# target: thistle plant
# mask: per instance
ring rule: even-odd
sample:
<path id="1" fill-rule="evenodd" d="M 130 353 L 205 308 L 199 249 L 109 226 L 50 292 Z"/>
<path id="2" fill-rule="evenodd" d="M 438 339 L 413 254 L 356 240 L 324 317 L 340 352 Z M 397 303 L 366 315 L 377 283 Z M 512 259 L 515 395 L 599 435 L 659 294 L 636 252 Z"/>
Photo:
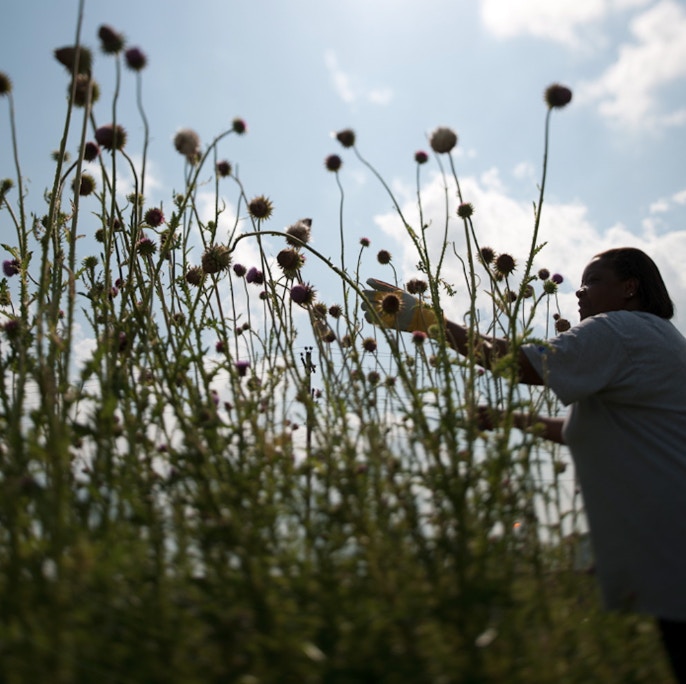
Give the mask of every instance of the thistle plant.
<path id="1" fill-rule="evenodd" d="M 417 205 L 409 211 L 361 150 L 360 137 L 347 128 L 334 136 L 343 149 L 323 162 L 340 193 L 337 261 L 312 246 L 318 220 L 294 216 L 286 229 L 271 226 L 280 191 L 240 177 L 231 139 L 249 130 L 240 117 L 206 144 L 192 127 L 166 133 L 177 152 L 184 185 L 161 200 L 145 185 L 151 138 L 143 98 L 148 55 L 115 27 L 103 24 L 96 35 L 105 68 L 115 70 L 115 86 L 110 102 L 102 101 L 92 50 L 81 34 L 82 2 L 74 42 L 55 51 L 69 94 L 52 184 L 41 199 L 27 193 L 18 145 L 11 77 L 0 72 L 0 103 L 8 113 L 0 186 L 0 217 L 4 226 L 0 311 L 0 679 L 13 683 L 107 681 L 251 682 L 656 681 L 665 671 L 653 658 L 655 636 L 642 620 L 601 614 L 590 578 L 574 564 L 584 517 L 566 455 L 541 442 L 538 430 L 515 430 L 514 413 L 555 413 L 560 409 L 549 392 L 520 390 L 511 357 L 498 359 L 491 374 L 479 367 L 477 334 L 506 336 L 513 347 L 566 326 L 556 299 L 562 276 L 534 266 L 544 249 L 541 234 L 551 115 L 571 101 L 571 91 L 557 84 L 547 89 L 543 166 L 528 252 L 507 254 L 479 240 L 478 207 L 462 194 L 455 155 L 458 136 L 449 126 L 436 129 L 428 141 L 432 153 L 416 152 Z M 345 172 L 354 163 L 372 173 L 391 201 L 417 261 L 417 276 L 407 279 L 391 253 L 362 237 L 355 260 L 346 226 Z M 372 302 L 365 293 L 365 278 L 378 274 L 419 300 L 437 323 L 408 334 L 381 322 L 401 315 L 404 300 L 392 291 Z M 453 352 L 441 320 L 459 299 L 471 346 L 465 359 Z M 445 199 L 443 217 L 427 217 L 424 174 L 430 163 L 437 167 Z M 123 120 L 118 101 L 123 89 L 135 90 L 138 121 Z M 214 195 L 210 212 L 201 209 L 200 186 L 210 176 Z M 128 130 L 143 128 L 141 152 L 133 154 Z M 312 263 L 324 265 L 327 282 L 313 276 Z M 483 411 L 490 411 L 494 430 L 483 430 Z M 130 193 L 121 193 L 125 175 L 132 178 Z M 336 292 L 337 301 L 323 301 L 322 292 Z"/>

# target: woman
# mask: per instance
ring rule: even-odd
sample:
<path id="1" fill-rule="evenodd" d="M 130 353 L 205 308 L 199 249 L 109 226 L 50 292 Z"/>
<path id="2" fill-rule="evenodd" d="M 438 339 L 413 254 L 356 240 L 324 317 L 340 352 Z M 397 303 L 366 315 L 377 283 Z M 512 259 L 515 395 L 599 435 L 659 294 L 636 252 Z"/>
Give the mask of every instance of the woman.
<path id="1" fill-rule="evenodd" d="M 565 419 L 522 415 L 515 416 L 517 428 L 542 423 L 544 437 L 568 445 L 575 462 L 588 518 L 597 571 L 606 608 L 654 614 L 679 683 L 686 682 L 686 340 L 670 322 L 675 310 L 656 264 L 641 250 L 621 247 L 596 255 L 585 269 L 577 294 L 581 323 L 541 345 L 527 344 L 520 348 L 518 358 L 520 383 L 548 386 L 569 409 Z M 373 289 L 365 292 L 368 300 L 379 304 L 391 291 L 402 300 L 394 322 L 401 330 L 426 330 L 437 321 L 435 315 L 410 295 L 379 281 L 368 280 Z M 487 368 L 510 350 L 508 340 L 480 337 L 476 342 L 480 363 Z M 446 320 L 446 338 L 459 353 L 468 354 L 468 329 Z M 381 313 L 381 324 L 389 325 L 388 316 Z"/>

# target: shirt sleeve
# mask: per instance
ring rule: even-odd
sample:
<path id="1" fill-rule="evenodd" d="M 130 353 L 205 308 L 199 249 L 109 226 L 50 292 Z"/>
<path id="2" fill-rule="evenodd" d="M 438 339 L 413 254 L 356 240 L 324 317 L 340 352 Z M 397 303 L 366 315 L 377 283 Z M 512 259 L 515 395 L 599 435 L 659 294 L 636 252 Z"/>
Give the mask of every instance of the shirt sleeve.
<path id="1" fill-rule="evenodd" d="M 523 345 L 522 350 L 545 384 L 553 390 L 563 404 L 567 405 L 610 388 L 626 368 L 627 358 L 620 334 L 610 323 L 606 315 L 602 314 L 586 319 L 573 328 L 541 344 L 531 344 Z"/>

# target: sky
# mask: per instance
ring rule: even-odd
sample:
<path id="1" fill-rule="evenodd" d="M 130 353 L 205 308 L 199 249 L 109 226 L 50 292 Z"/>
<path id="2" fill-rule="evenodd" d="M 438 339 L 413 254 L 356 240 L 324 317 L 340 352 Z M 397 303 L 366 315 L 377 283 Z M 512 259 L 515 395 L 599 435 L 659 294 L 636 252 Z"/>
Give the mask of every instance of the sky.
<path id="1" fill-rule="evenodd" d="M 428 134 L 439 125 L 453 128 L 460 138 L 454 156 L 464 199 L 475 206 L 474 224 L 481 243 L 512 254 L 520 266 L 528 253 L 542 165 L 546 86 L 558 82 L 573 90 L 572 103 L 552 115 L 546 194 L 539 237 L 546 244 L 534 264 L 565 276 L 559 300 L 562 316 L 577 321 L 574 291 L 587 260 L 606 248 L 630 245 L 646 250 L 658 263 L 678 310 L 675 324 L 686 333 L 686 3 L 676 0 L 252 0 L 86 1 L 81 40 L 96 53 L 95 74 L 103 94 L 94 112 L 100 124 L 110 121 L 114 70 L 112 58 L 99 53 L 98 26 L 106 23 L 125 34 L 128 46 L 139 46 L 149 58 L 142 76 L 144 105 L 152 132 L 147 181 L 149 201 L 169 205 L 172 192 L 183 187 L 184 165 L 171 140 L 185 126 L 197 131 L 205 145 L 240 116 L 248 125 L 247 135 L 224 139 L 218 153 L 236 167 L 248 196 L 267 195 L 275 211 L 265 227 L 280 231 L 304 216 L 312 219 L 313 247 L 338 263 L 340 195 L 335 176 L 324 168 L 324 159 L 334 152 L 344 159 L 339 179 L 345 193 L 343 216 L 347 263 L 355 262 L 362 236 L 371 240 L 359 276 L 391 279 L 392 273 L 374 259 L 378 249 L 390 250 L 400 282 L 417 275 L 415 254 L 388 195 L 373 174 L 331 136 L 336 130 L 353 128 L 360 153 L 378 170 L 409 217 L 416 217 L 416 150 L 429 150 Z M 69 77 L 52 55 L 54 49 L 75 42 L 77 0 L 4 0 L 0 30 L 0 69 L 12 78 L 23 173 L 28 178 L 29 205 L 40 211 L 43 191 L 53 180 L 50 152 L 59 146 Z M 435 158 L 421 168 L 423 207 L 431 225 L 426 234 L 434 249 L 443 236 L 445 198 Z M 127 149 L 134 157 L 141 146 L 143 126 L 135 107 L 135 77 L 124 71 L 117 118 L 129 134 Z M 340 299 L 340 285 L 329 269 L 308 261 L 305 274 L 328 304 Z M 12 176 L 7 108 L 0 100 L 0 177 Z M 459 293 L 445 308 L 455 318 L 466 309 L 459 261 L 453 258 L 445 274 Z M 459 255 L 464 246 L 452 196 L 448 236 Z M 255 247 L 243 242 L 241 260 L 257 260 Z M 227 221 L 236 208 L 236 193 L 227 192 Z M 0 243 L 8 240 L 9 224 L 0 214 Z M 273 242 L 273 255 L 283 246 Z"/>

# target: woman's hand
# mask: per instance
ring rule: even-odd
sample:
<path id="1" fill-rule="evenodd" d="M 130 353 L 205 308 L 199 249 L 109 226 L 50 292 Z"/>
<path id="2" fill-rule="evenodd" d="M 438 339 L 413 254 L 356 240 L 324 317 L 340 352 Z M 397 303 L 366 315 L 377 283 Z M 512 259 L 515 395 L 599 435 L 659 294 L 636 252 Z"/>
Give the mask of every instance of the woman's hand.
<path id="1" fill-rule="evenodd" d="M 365 282 L 373 289 L 362 291 L 366 299 L 362 304 L 366 320 L 373 324 L 408 332 L 420 331 L 428 333 L 430 328 L 438 323 L 438 319 L 434 311 L 420 300 L 407 292 L 393 285 L 377 279 L 371 278 Z"/>

